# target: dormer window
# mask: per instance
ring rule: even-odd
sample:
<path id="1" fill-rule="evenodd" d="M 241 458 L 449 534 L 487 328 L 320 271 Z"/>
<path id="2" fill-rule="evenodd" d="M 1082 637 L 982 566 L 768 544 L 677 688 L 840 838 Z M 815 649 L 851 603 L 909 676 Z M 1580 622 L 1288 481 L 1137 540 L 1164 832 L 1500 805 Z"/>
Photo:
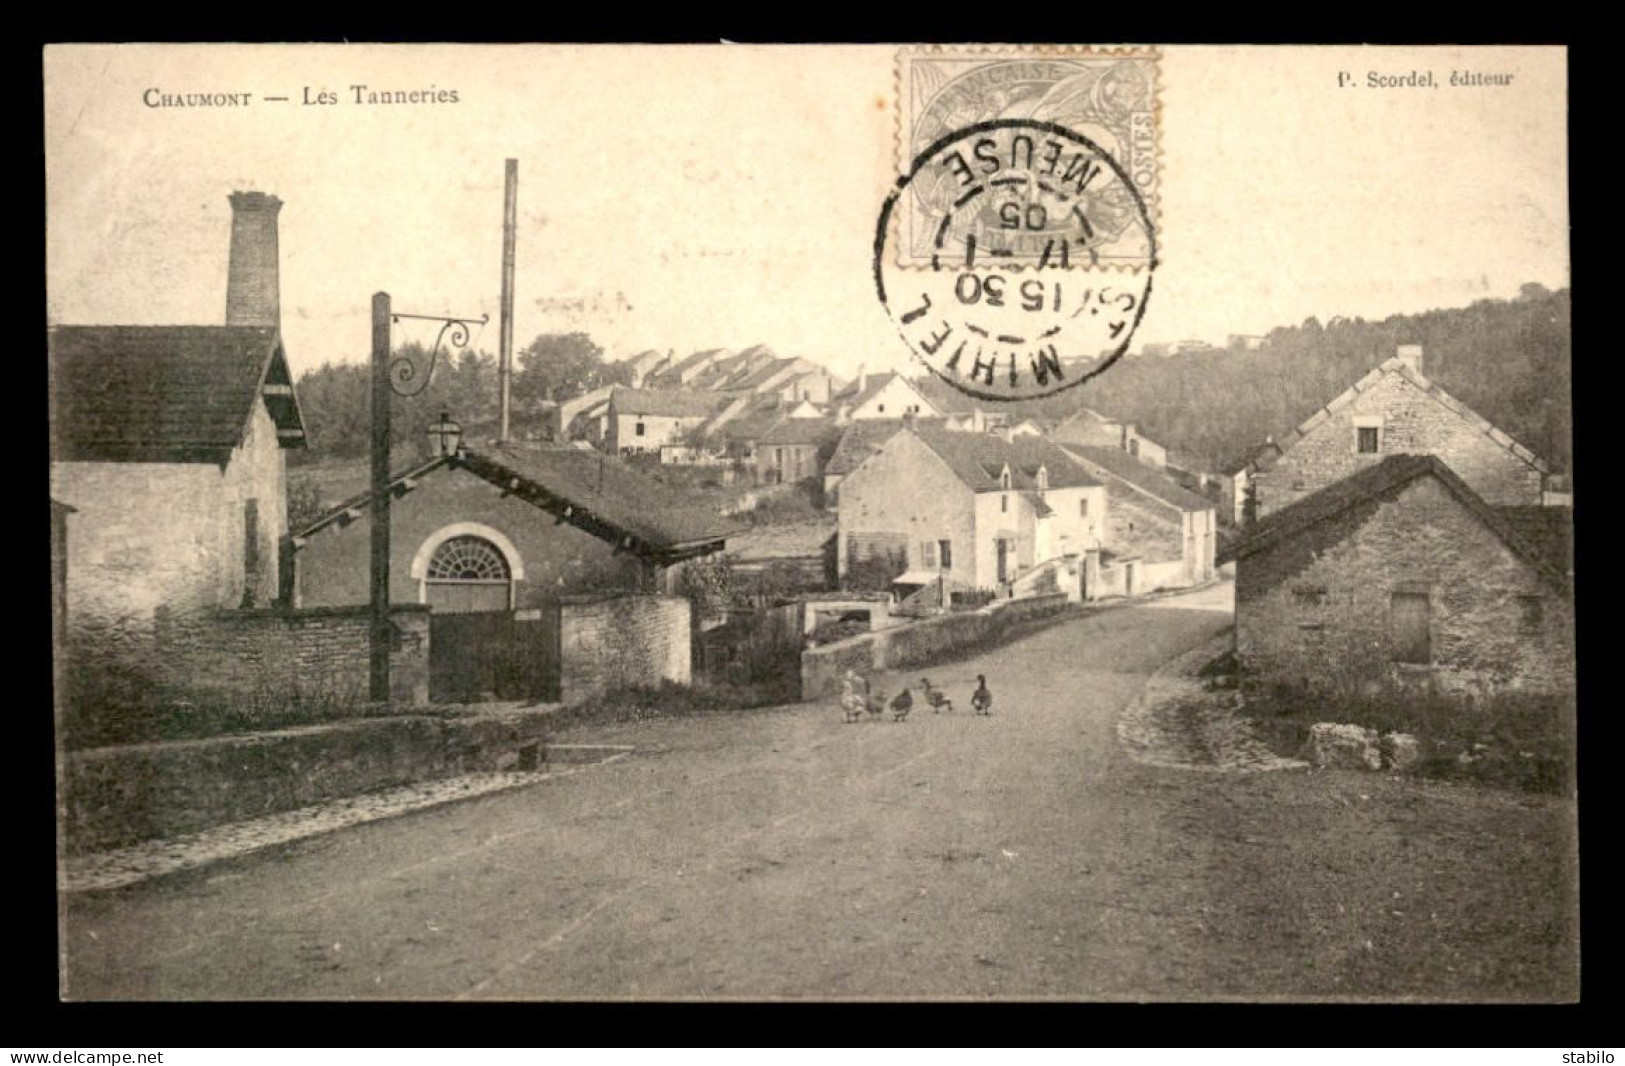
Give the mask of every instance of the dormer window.
<path id="1" fill-rule="evenodd" d="M 1012 485 L 1012 479 L 1010 471 L 1007 468 L 1001 471 L 1000 478 L 1000 488 L 1008 491 Z"/>

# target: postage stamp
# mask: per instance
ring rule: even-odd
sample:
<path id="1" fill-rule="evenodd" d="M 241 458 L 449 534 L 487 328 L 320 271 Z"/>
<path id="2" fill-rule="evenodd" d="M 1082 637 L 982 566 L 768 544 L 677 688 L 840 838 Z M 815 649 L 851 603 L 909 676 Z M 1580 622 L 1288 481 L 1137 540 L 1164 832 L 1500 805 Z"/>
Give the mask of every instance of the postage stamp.
<path id="1" fill-rule="evenodd" d="M 1144 204 L 1151 225 L 1157 224 L 1160 163 L 1159 55 L 1155 49 L 1070 49 L 1058 47 L 989 47 L 962 49 L 939 47 L 900 49 L 897 59 L 898 122 L 897 165 L 902 173 L 930 146 L 953 132 L 981 122 L 1019 120 L 1053 123 L 1081 135 L 1117 162 Z M 902 236 L 894 253 L 899 266 L 930 269 L 938 224 L 959 194 L 950 174 L 926 174 L 913 183 L 910 196 L 899 205 L 898 220 Z M 1097 249 L 1097 265 L 1142 266 L 1140 251 L 1107 243 Z M 1042 255 L 1042 239 L 1032 239 L 1017 253 L 1031 262 Z"/>
<path id="2" fill-rule="evenodd" d="M 936 375 L 969 395 L 986 400 L 1030 399 L 1075 386 L 1104 370 L 1125 353 L 1146 310 L 1157 260 L 1156 54 L 1129 50 L 1101 54 L 987 49 L 970 52 L 904 49 L 898 57 L 900 178 L 882 208 L 876 232 L 874 270 L 878 295 L 908 347 Z"/>
<path id="3" fill-rule="evenodd" d="M 1023 119 L 984 121 L 946 134 L 917 157 L 883 204 L 876 230 L 874 269 L 878 296 L 910 350 L 936 375 L 969 395 L 988 400 L 1029 399 L 1072 387 L 1105 370 L 1125 353 L 1149 301 L 1156 262 L 1156 235 L 1144 202 L 1127 171 L 1094 141 L 1059 124 Z M 926 269 L 902 267 L 890 252 L 906 235 L 897 217 L 919 184 L 930 184 L 943 202 L 927 247 Z"/>

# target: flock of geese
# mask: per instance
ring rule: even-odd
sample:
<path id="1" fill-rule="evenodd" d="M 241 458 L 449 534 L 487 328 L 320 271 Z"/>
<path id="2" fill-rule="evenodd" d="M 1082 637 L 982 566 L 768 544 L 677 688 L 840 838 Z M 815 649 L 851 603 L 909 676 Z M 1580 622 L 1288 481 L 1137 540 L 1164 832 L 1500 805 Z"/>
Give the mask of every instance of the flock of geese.
<path id="1" fill-rule="evenodd" d="M 904 721 L 913 709 L 915 701 L 911 690 L 906 684 L 897 695 L 888 698 L 884 692 L 875 692 L 869 680 L 850 668 L 843 678 L 841 703 L 845 723 L 861 721 L 865 714 L 877 722 L 889 711 L 894 721 Z M 953 712 L 953 700 L 933 685 L 928 678 L 921 678 L 920 687 L 924 702 L 934 713 Z M 984 675 L 977 675 L 978 686 L 971 695 L 969 703 L 974 713 L 981 715 L 992 715 L 993 697 Z"/>

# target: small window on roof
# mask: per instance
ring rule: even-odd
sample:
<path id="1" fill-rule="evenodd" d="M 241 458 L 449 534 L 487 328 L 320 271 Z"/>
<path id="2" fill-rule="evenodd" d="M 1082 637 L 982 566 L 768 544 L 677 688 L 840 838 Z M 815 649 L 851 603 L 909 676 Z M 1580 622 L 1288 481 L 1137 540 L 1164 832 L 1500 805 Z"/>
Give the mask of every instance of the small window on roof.
<path id="1" fill-rule="evenodd" d="M 1007 468 L 1006 470 L 1001 471 L 1000 480 L 1000 485 L 1002 489 L 1008 490 L 1011 486 L 1011 475 Z"/>

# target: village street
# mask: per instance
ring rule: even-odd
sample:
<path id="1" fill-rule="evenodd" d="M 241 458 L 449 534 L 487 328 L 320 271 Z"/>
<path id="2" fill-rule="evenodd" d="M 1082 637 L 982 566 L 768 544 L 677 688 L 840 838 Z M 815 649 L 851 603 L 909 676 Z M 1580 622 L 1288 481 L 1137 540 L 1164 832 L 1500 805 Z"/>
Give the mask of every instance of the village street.
<path id="1" fill-rule="evenodd" d="M 1122 752 L 1115 723 L 1157 667 L 1217 634 L 1231 619 L 1209 599 L 1120 608 L 1069 619 L 979 658 L 917 671 L 956 698 L 954 713 L 846 725 L 831 704 L 598 728 L 560 739 L 637 745 L 631 758 L 529 787 L 330 834 L 274 851 L 108 893 L 69 895 L 64 908 L 65 996 L 70 999 L 415 999 L 972 997 L 1126 999 L 1304 998 L 1557 999 L 1575 996 L 1572 902 L 1553 887 L 1572 883 L 1572 805 L 1556 799 L 1350 772 L 1226 774 L 1137 765 Z M 976 673 L 986 673 L 997 702 L 993 718 L 974 717 L 967 706 Z"/>

